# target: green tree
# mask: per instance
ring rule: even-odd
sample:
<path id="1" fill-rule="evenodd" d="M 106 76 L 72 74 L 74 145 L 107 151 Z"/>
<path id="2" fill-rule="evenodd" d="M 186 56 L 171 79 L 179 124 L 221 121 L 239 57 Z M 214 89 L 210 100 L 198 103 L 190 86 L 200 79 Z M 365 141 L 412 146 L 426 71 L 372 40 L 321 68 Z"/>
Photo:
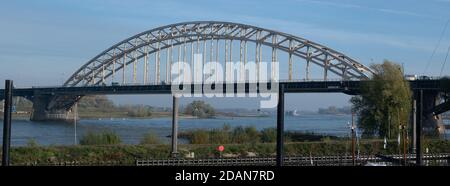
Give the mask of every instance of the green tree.
<path id="1" fill-rule="evenodd" d="M 376 136 L 392 138 L 398 135 L 400 123 L 406 124 L 408 120 L 411 107 L 411 100 L 412 95 L 409 84 L 404 78 L 400 65 L 394 63 L 386 60 L 381 64 L 375 64 L 370 67 L 375 71 L 375 73 L 371 80 L 363 84 L 361 88 L 361 95 L 350 98 L 353 105 L 354 111 L 358 113 L 358 126 L 363 132 L 363 136 Z"/>
<path id="2" fill-rule="evenodd" d="M 153 108 L 149 106 L 139 105 L 135 105 L 137 106 L 130 106 L 126 108 L 127 112 L 127 115 L 131 117 L 147 117 L 152 116 L 152 110 Z"/>
<path id="3" fill-rule="evenodd" d="M 207 118 L 215 116 L 215 111 L 213 107 L 203 101 L 193 101 L 193 102 L 186 106 L 184 113 L 187 114 L 199 117 L 200 118 Z"/>
<path id="4" fill-rule="evenodd" d="M 114 103 L 110 100 L 104 95 L 97 95 L 93 96 L 85 96 L 80 100 L 78 105 L 80 109 L 87 108 L 91 108 L 93 107 L 99 109 L 110 109 L 115 107 Z"/>

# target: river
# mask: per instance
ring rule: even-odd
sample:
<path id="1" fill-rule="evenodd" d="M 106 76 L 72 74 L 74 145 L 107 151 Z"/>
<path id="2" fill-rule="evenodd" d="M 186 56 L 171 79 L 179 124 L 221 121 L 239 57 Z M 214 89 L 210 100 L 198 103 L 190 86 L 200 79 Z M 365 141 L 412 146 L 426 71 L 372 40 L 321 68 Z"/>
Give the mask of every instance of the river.
<path id="1" fill-rule="evenodd" d="M 160 137 L 165 143 L 169 143 L 170 138 L 166 137 L 171 134 L 171 118 L 133 119 L 128 118 L 118 119 L 83 119 L 78 122 L 76 131 L 78 140 L 88 132 L 113 131 L 121 137 L 123 143 L 128 144 L 137 144 L 147 132 L 152 131 Z M 12 123 L 12 146 L 21 146 L 25 145 L 32 139 L 40 145 L 71 145 L 75 143 L 75 129 L 73 124 L 49 122 L 35 122 L 27 120 L 14 120 Z M 304 115 L 299 117 L 287 116 L 285 119 L 285 130 L 290 130 L 303 131 L 340 136 L 348 136 L 350 132 L 348 123 L 351 122 L 351 115 Z M 204 129 L 221 128 L 226 123 L 232 127 L 243 126 L 253 126 L 260 130 L 265 128 L 276 127 L 276 116 L 268 117 L 221 117 L 213 119 L 185 119 L 181 118 L 179 122 L 179 131 L 184 131 L 194 129 Z M 179 143 L 186 143 L 182 139 Z"/>

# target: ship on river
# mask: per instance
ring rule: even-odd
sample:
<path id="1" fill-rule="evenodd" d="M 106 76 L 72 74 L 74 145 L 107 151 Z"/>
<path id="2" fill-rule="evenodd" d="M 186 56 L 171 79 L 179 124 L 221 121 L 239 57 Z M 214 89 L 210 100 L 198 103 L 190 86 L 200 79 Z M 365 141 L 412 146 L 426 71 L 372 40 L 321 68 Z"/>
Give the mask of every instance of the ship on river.
<path id="1" fill-rule="evenodd" d="M 290 116 L 293 116 L 298 117 L 296 116 L 301 116 L 299 112 L 297 111 L 299 110 L 292 110 L 294 111 L 289 111 L 286 113 Z"/>

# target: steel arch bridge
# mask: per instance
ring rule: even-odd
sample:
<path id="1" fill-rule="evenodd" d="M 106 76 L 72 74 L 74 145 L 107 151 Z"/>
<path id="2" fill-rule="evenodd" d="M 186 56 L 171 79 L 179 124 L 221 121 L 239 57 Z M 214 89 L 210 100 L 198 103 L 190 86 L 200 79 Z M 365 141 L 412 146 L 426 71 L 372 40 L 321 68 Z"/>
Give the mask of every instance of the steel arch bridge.
<path id="1" fill-rule="evenodd" d="M 232 61 L 239 61 L 245 63 L 251 60 L 257 64 L 262 61 L 277 61 L 282 58 L 279 71 L 287 73 L 281 73 L 279 80 L 311 80 L 311 68 L 318 67 L 313 73 L 322 73 L 321 78 L 316 79 L 326 80 L 331 78 L 335 79 L 356 80 L 367 79 L 374 73 L 371 69 L 344 54 L 327 47 L 303 38 L 281 32 L 239 23 L 211 21 L 199 21 L 178 23 L 160 27 L 143 32 L 126 39 L 116 44 L 102 52 L 89 61 L 76 71 L 63 85 L 67 87 L 105 85 L 109 81 L 124 84 L 158 84 L 170 82 L 171 78 L 170 65 L 178 61 L 193 62 L 194 52 L 203 54 L 203 64 L 209 57 L 209 61 L 216 61 L 226 64 Z M 303 78 L 296 77 L 299 73 L 294 73 L 304 71 Z M 266 49 L 271 56 L 262 54 Z M 297 62 L 297 58 L 301 58 L 304 63 Z M 144 67 L 138 69 L 137 64 Z M 143 76 L 138 79 L 138 74 Z M 276 51 L 282 51 L 281 55 Z M 232 56 L 237 52 L 238 56 Z M 126 68 L 132 66 L 130 70 Z"/>
<path id="2" fill-rule="evenodd" d="M 312 81 L 316 80 L 325 81 L 330 79 L 337 80 L 365 80 L 373 76 L 373 71 L 369 68 L 344 54 L 330 48 L 294 35 L 249 25 L 229 22 L 208 21 L 178 23 L 160 27 L 143 32 L 126 39 L 110 47 L 93 58 L 81 67 L 64 83 L 63 87 L 81 87 L 113 85 L 166 85 L 171 83 L 172 78 L 171 65 L 180 61 L 192 64 L 194 60 L 194 54 L 203 54 L 202 66 L 209 62 L 217 62 L 226 68 L 230 63 L 237 61 L 245 66 L 248 62 L 254 62 L 258 78 L 261 62 L 279 63 L 279 69 L 272 68 L 267 70 L 272 72 L 272 81 L 274 76 L 274 71 L 279 71 L 279 76 L 276 80 L 293 82 L 300 81 Z M 44 112 L 58 113 L 69 111 L 76 102 L 81 99 L 83 95 L 55 95 L 48 99 Z M 224 74 L 234 74 L 226 69 Z"/>

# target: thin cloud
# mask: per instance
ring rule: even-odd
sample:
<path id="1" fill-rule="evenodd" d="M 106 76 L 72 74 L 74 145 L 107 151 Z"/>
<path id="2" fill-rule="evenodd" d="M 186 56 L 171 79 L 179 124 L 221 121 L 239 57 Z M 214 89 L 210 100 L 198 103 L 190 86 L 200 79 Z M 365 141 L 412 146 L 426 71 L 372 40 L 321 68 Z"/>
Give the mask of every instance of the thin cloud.
<path id="1" fill-rule="evenodd" d="M 357 4 L 341 2 L 324 1 L 320 0 L 298 0 L 299 2 L 303 2 L 321 5 L 330 6 L 341 8 L 362 9 L 363 9 L 380 12 L 383 13 L 393 14 L 405 16 L 410 16 L 428 18 L 435 18 L 433 17 L 425 14 L 421 14 L 413 12 L 408 11 L 391 9 L 381 8 L 374 8 Z M 438 0 L 436 1 L 446 2 L 450 2 L 450 0 Z"/>
<path id="2" fill-rule="evenodd" d="M 432 51 L 432 47 L 428 39 L 424 38 L 420 39 L 415 37 L 395 35 L 390 35 L 375 33 L 358 32 L 346 30 L 330 29 L 317 25 L 299 22 L 273 18 L 263 18 L 245 15 L 241 15 L 238 19 L 245 20 L 246 23 L 258 26 L 272 28 L 276 28 L 276 30 L 299 36 L 309 40 L 320 39 L 327 41 L 335 41 L 335 42 L 375 44 L 383 45 L 395 48 L 400 48 L 421 51 Z M 328 43 L 320 43 L 326 45 Z"/>
<path id="3" fill-rule="evenodd" d="M 415 13 L 413 12 L 405 11 L 390 9 L 379 8 L 381 9 L 375 9 L 378 11 L 388 13 L 400 15 L 412 16 L 421 17 L 428 17 L 432 18 L 433 17 L 422 14 Z"/>
<path id="4" fill-rule="evenodd" d="M 346 3 L 339 3 L 327 1 L 311 0 L 299 0 L 297 1 L 311 3 L 316 4 L 330 6 L 336 7 L 349 8 L 362 8 L 362 6 L 356 4 Z"/>

